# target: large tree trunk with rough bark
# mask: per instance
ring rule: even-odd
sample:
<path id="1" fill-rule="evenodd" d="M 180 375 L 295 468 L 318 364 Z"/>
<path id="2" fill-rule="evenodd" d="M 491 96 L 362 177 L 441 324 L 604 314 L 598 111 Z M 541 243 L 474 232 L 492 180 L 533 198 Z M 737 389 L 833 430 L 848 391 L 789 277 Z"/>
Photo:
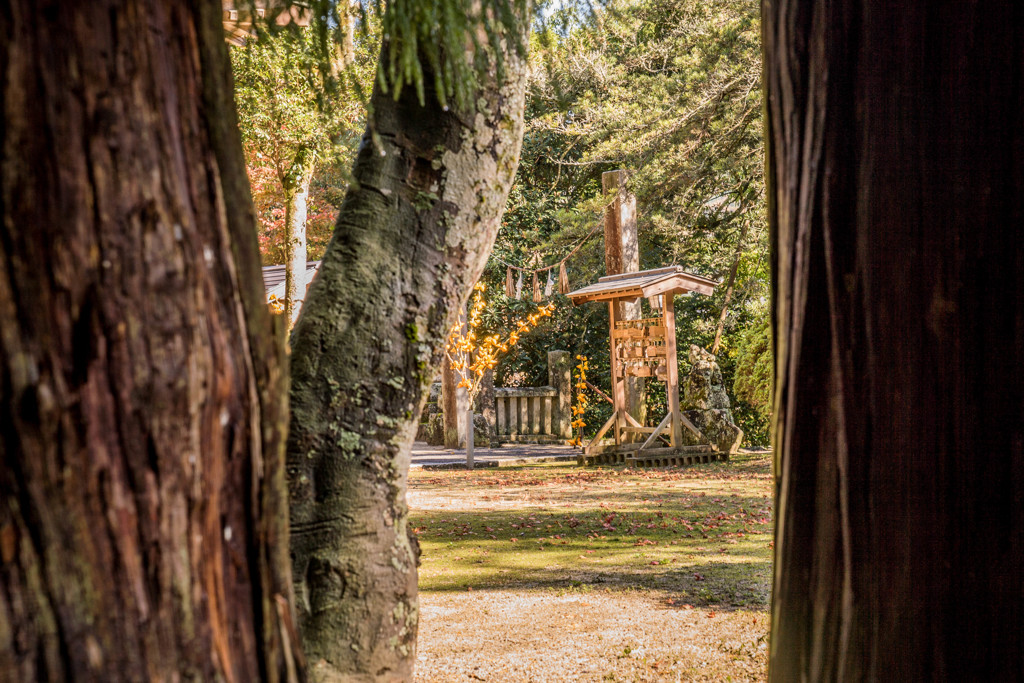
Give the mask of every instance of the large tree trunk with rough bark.
<path id="1" fill-rule="evenodd" d="M 525 95 L 525 64 L 509 51 L 501 81 L 486 83 L 469 111 L 442 108 L 430 88 L 435 78 L 423 60 L 426 106 L 420 106 L 413 88 L 406 88 L 396 102 L 389 93 L 374 92 L 370 127 L 353 168 L 356 182 L 343 203 L 335 231 L 292 335 L 292 412 L 287 463 L 291 496 L 293 570 L 303 636 L 310 665 L 327 675 L 403 680 L 411 679 L 418 619 L 417 578 L 418 546 L 407 525 L 406 484 L 411 447 L 422 406 L 439 365 L 445 337 L 486 263 L 518 162 Z"/>
<path id="2" fill-rule="evenodd" d="M 1024 679 L 1024 364 L 1024 79 L 1024 7 L 1019 3 L 777 0 L 763 3 L 775 304 L 777 525 L 770 670 L 773 681 L 1007 681 Z"/>
<path id="3" fill-rule="evenodd" d="M 255 224 L 234 113 L 219 3 L 115 0 L 48 2 L 21 0 L 0 6 L 0 217 L 0 681 L 293 680 L 302 674 L 291 618 L 283 448 L 285 410 L 281 340 L 263 302 Z"/>

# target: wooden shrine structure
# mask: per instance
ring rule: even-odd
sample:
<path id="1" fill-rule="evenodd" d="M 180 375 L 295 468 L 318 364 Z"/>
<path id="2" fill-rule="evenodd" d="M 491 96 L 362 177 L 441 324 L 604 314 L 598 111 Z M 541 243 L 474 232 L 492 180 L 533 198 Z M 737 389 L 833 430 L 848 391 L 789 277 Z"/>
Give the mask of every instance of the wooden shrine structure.
<path id="1" fill-rule="evenodd" d="M 599 277 L 599 282 L 566 294 L 577 306 L 586 302 L 607 301 L 609 306 L 613 414 L 584 449 L 580 464 L 600 464 L 629 463 L 641 466 L 680 465 L 728 458 L 728 454 L 718 453 L 680 409 L 678 364 L 675 329 L 674 295 L 695 292 L 706 295 L 713 293 L 716 282 L 684 271 L 678 266 Z M 627 410 L 626 377 L 652 377 L 666 382 L 668 410 L 664 419 L 655 427 L 642 426 Z M 634 302 L 646 297 L 657 314 L 649 318 L 625 319 L 622 304 Z M 684 445 L 682 431 L 685 426 L 696 437 L 697 445 Z M 611 429 L 615 444 L 601 445 L 601 440 Z"/>

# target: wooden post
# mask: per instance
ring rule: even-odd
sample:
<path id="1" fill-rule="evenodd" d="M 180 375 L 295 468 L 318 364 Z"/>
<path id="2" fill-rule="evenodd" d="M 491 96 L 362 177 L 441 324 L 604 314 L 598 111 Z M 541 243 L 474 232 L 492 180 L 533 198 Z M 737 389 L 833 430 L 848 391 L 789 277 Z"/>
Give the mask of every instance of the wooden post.
<path id="1" fill-rule="evenodd" d="M 466 427 L 466 464 L 468 469 L 472 470 L 474 466 L 474 438 L 475 440 L 472 405 L 465 413 Z M 466 404 L 469 404 L 468 399 Z"/>
<path id="2" fill-rule="evenodd" d="M 674 300 L 674 295 L 670 293 L 664 296 L 664 314 L 667 372 L 666 387 L 669 412 L 672 416 L 670 438 L 671 447 L 680 447 L 682 442 L 682 423 L 679 398 L 679 383 L 677 349 L 675 329 Z"/>
<path id="3" fill-rule="evenodd" d="M 441 375 L 442 389 L 442 403 L 444 434 L 444 444 L 446 448 L 453 449 L 462 447 L 466 442 L 467 429 L 466 424 L 466 412 L 471 409 L 468 403 L 468 395 L 465 388 L 457 387 L 456 374 L 446 354 L 442 360 L 442 371 Z M 461 316 L 463 322 L 462 334 L 466 334 L 466 315 Z"/>
<path id="4" fill-rule="evenodd" d="M 616 445 L 620 445 L 622 441 L 621 429 L 623 421 L 622 415 L 626 408 L 625 379 L 622 375 L 622 367 L 616 355 L 616 346 L 614 332 L 616 328 L 616 324 L 619 320 L 618 307 L 615 301 L 609 301 L 609 335 L 611 352 L 610 357 L 614 422 L 614 436 Z"/>
<path id="5" fill-rule="evenodd" d="M 639 256 L 635 196 L 628 192 L 626 185 L 628 173 L 622 169 L 602 173 L 602 188 L 605 195 L 616 195 L 614 200 L 605 210 L 605 249 L 606 275 L 612 275 L 639 271 Z M 640 423 L 644 424 L 645 414 L 643 398 L 644 379 L 636 377 L 626 377 L 625 382 L 625 410 Z M 619 320 L 635 320 L 643 317 L 639 301 L 621 301 L 617 303 Z"/>
<path id="6" fill-rule="evenodd" d="M 456 394 L 460 419 L 458 425 L 460 446 L 464 445 L 466 449 L 466 462 L 469 469 L 473 469 L 473 441 L 474 437 L 473 430 L 473 406 L 467 387 L 457 387 Z M 468 334 L 468 302 L 464 305 L 460 315 L 462 323 L 460 333 L 464 336 Z M 466 363 L 471 363 L 471 356 L 467 356 Z M 468 368 L 462 371 L 469 375 Z"/>

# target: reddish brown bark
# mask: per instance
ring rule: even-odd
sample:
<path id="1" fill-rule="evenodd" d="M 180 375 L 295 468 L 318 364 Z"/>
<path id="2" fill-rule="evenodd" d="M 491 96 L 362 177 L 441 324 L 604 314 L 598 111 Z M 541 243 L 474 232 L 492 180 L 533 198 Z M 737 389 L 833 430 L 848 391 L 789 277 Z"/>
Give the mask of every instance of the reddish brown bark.
<path id="1" fill-rule="evenodd" d="M 1019 4 L 956 0 L 922 3 L 782 0 L 763 3 L 769 190 L 775 293 L 777 526 L 770 675 L 773 681 L 1004 681 L 1024 679 L 1024 410 L 1024 130 L 1024 8 Z"/>
<path id="2" fill-rule="evenodd" d="M 290 604 L 282 452 L 280 339 L 263 304 L 253 218 L 230 96 L 230 80 L 217 3 L 102 0 L 84 3 L 25 0 L 0 7 L 0 150 L 0 536 L 0 680 L 285 680 L 301 674 L 289 628 Z"/>

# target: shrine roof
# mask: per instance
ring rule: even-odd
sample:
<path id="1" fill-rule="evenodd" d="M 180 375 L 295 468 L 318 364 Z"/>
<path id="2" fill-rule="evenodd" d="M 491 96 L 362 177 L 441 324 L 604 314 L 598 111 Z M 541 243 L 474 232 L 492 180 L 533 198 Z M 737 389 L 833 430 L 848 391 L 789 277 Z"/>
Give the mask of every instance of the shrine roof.
<path id="1" fill-rule="evenodd" d="M 707 295 L 712 294 L 718 282 L 684 271 L 679 265 L 650 270 L 602 277 L 595 283 L 566 294 L 577 305 L 585 302 L 650 297 L 662 294 L 680 294 L 694 291 Z"/>

